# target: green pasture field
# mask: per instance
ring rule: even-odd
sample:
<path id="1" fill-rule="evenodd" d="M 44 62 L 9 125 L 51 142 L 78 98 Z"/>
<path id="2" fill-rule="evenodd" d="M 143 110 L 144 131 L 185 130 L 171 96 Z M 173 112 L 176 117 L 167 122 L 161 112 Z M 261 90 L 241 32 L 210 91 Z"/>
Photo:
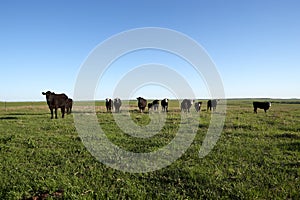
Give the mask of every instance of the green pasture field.
<path id="1" fill-rule="evenodd" d="M 199 119 L 199 126 L 195 139 L 183 156 L 167 167 L 153 172 L 143 173 L 131 173 L 115 170 L 96 160 L 86 149 L 77 133 L 74 123 L 73 115 L 68 115 L 62 120 L 59 110 L 59 118 L 51 120 L 49 110 L 45 102 L 0 102 L 0 199 L 122 199 L 300 199 L 300 100 L 272 100 L 272 108 L 266 113 L 262 110 L 258 110 L 258 114 L 253 114 L 252 99 L 227 100 L 227 108 L 226 119 L 223 131 L 216 145 L 210 153 L 204 158 L 199 158 L 198 153 L 210 123 L 210 112 L 206 112 L 206 100 L 202 100 L 204 104 Z M 96 102 L 96 110 L 99 123 L 109 139 L 114 143 L 124 149 L 135 152 L 149 152 L 160 148 L 169 143 L 176 134 L 181 114 L 178 101 L 171 101 L 166 123 L 160 132 L 153 137 L 148 139 L 134 138 L 127 135 L 117 126 L 111 113 L 106 113 L 104 102 Z M 125 109 L 129 109 L 131 118 L 136 123 L 142 125 L 148 124 L 150 119 L 148 112 L 142 114 L 137 111 L 136 101 L 131 101 Z M 194 107 L 191 112 L 195 112 Z"/>

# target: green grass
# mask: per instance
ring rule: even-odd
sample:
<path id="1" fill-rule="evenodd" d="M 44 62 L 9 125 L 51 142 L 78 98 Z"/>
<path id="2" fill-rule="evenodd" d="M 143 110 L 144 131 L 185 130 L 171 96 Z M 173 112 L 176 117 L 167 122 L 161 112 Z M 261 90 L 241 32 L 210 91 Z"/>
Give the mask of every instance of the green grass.
<path id="1" fill-rule="evenodd" d="M 294 100 L 272 100 L 272 108 L 265 114 L 263 110 L 258 110 L 258 114 L 253 114 L 252 100 L 228 100 L 226 119 L 222 134 L 215 147 L 203 160 L 198 157 L 199 150 L 208 128 L 210 120 L 210 113 L 206 113 L 204 105 L 199 119 L 200 123 L 195 139 L 183 156 L 168 167 L 150 173 L 127 173 L 113 169 L 96 160 L 86 149 L 77 133 L 72 115 L 67 115 L 65 119 L 50 119 L 50 114 L 45 102 L 7 103 L 0 102 L 0 199 L 23 199 L 39 197 L 74 199 L 300 199 L 300 101 Z M 165 125 L 158 134 L 148 139 L 134 138 L 124 133 L 115 123 L 112 114 L 105 112 L 104 102 L 96 102 L 97 115 L 99 123 L 111 141 L 124 149 L 136 152 L 149 152 L 160 148 L 167 144 L 175 137 L 180 121 L 178 102 L 171 101 L 170 111 L 167 116 Z M 148 113 L 142 114 L 138 113 L 135 101 L 129 103 L 130 116 L 133 121 L 143 126 L 149 124 L 150 120 Z"/>

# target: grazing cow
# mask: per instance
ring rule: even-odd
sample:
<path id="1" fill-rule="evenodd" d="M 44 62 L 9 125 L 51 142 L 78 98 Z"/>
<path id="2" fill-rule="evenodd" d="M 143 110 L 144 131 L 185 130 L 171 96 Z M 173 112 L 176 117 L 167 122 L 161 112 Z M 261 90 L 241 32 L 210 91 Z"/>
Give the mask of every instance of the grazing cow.
<path id="1" fill-rule="evenodd" d="M 215 111 L 217 106 L 217 100 L 215 99 L 211 100 L 208 100 L 207 105 L 207 111 L 210 110 L 211 112 L 211 110 Z"/>
<path id="2" fill-rule="evenodd" d="M 264 109 L 265 113 L 266 113 L 266 112 L 271 106 L 271 102 L 253 102 L 254 112 L 255 113 L 257 113 L 257 108 L 262 109 Z"/>
<path id="3" fill-rule="evenodd" d="M 139 97 L 137 98 L 138 102 L 138 107 L 141 113 L 142 112 L 145 110 L 145 109 L 147 105 L 147 100 L 141 97 Z"/>
<path id="4" fill-rule="evenodd" d="M 162 100 L 161 101 L 162 111 L 168 112 L 168 99 L 166 98 Z"/>
<path id="5" fill-rule="evenodd" d="M 188 99 L 184 99 L 181 103 L 181 111 L 188 112 L 190 112 L 190 109 L 193 103 L 193 100 Z"/>
<path id="6" fill-rule="evenodd" d="M 106 98 L 106 105 L 105 103 L 107 111 L 107 112 L 111 111 L 113 107 L 113 103 L 111 99 L 110 98 Z"/>
<path id="7" fill-rule="evenodd" d="M 73 100 L 70 98 L 69 97 L 66 101 L 66 112 L 67 114 L 71 114 L 72 110 Z"/>
<path id="8" fill-rule="evenodd" d="M 196 112 L 200 112 L 201 110 L 201 108 L 202 102 L 196 102 L 194 106 L 195 106 L 195 108 Z"/>
<path id="9" fill-rule="evenodd" d="M 64 117 L 65 111 L 67 99 L 68 99 L 67 95 L 63 94 L 56 94 L 53 92 L 48 91 L 46 92 L 42 92 L 43 95 L 46 95 L 46 100 L 49 108 L 51 112 L 51 119 L 53 119 L 53 108 L 55 111 L 55 117 L 57 120 L 57 109 L 60 108 L 61 108 L 62 116 L 63 119 Z"/>
<path id="10" fill-rule="evenodd" d="M 119 113 L 120 112 L 120 108 L 122 104 L 122 103 L 121 99 L 117 98 L 115 98 L 114 101 L 113 105 L 114 103 L 115 112 Z"/>

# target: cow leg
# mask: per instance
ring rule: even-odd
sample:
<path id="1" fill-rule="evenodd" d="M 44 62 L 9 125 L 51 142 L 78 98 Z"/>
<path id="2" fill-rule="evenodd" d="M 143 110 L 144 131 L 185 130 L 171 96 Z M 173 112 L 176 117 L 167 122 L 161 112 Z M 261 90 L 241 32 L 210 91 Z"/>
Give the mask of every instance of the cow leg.
<path id="1" fill-rule="evenodd" d="M 58 118 L 57 115 L 57 108 L 55 108 L 55 118 L 57 119 Z"/>
<path id="2" fill-rule="evenodd" d="M 258 108 L 254 107 L 254 113 L 258 114 L 257 113 L 257 109 Z"/>
<path id="3" fill-rule="evenodd" d="M 50 109 L 51 115 L 51 119 L 53 119 L 53 109 Z"/>
<path id="4" fill-rule="evenodd" d="M 209 106 L 207 106 L 207 113 L 210 109 L 211 112 L 211 107 Z"/>
<path id="5" fill-rule="evenodd" d="M 65 107 L 61 107 L 62 117 L 63 119 L 64 117 L 65 111 Z"/>

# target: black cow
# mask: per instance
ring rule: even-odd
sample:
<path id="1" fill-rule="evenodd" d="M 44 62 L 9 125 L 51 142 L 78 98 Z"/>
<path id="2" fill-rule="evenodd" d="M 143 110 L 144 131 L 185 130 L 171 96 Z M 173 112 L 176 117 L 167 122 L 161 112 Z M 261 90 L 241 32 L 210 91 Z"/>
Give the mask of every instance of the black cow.
<path id="1" fill-rule="evenodd" d="M 110 98 L 106 98 L 106 105 L 105 103 L 107 111 L 107 112 L 111 111 L 113 107 L 113 103 L 111 99 Z"/>
<path id="2" fill-rule="evenodd" d="M 195 106 L 196 113 L 197 112 L 201 111 L 201 108 L 202 102 L 196 102 L 194 106 Z"/>
<path id="3" fill-rule="evenodd" d="M 138 102 L 138 107 L 141 113 L 142 112 L 145 110 L 145 109 L 147 105 L 147 100 L 141 97 L 139 97 L 137 98 Z"/>
<path id="4" fill-rule="evenodd" d="M 64 118 L 65 110 L 68 97 L 67 95 L 63 94 L 56 94 L 53 92 L 48 91 L 46 92 L 42 92 L 43 95 L 46 95 L 46 100 L 49 108 L 51 112 L 51 119 L 53 119 L 53 108 L 55 111 L 55 117 L 57 120 L 57 109 L 60 108 L 61 108 L 62 116 L 62 118 Z"/>
<path id="5" fill-rule="evenodd" d="M 217 100 L 215 99 L 211 100 L 208 100 L 207 105 L 207 111 L 210 110 L 211 112 L 211 110 L 215 111 L 217 106 Z"/>
<path id="6" fill-rule="evenodd" d="M 158 110 L 159 104 L 159 100 L 155 100 L 152 102 L 153 108 L 153 110 L 156 111 Z"/>
<path id="7" fill-rule="evenodd" d="M 117 98 L 115 98 L 114 101 L 113 105 L 114 103 L 115 112 L 119 113 L 120 112 L 120 108 L 122 104 L 122 103 L 121 99 Z"/>
<path id="8" fill-rule="evenodd" d="M 71 98 L 68 98 L 66 101 L 66 112 L 67 114 L 71 114 L 72 113 L 72 109 L 73 101 Z"/>
<path id="9" fill-rule="evenodd" d="M 162 100 L 161 101 L 162 111 L 168 112 L 168 99 L 166 98 Z"/>
<path id="10" fill-rule="evenodd" d="M 148 103 L 148 111 L 151 109 L 153 109 L 153 111 L 157 111 L 159 106 L 159 100 L 155 100 L 151 103 Z"/>
<path id="11" fill-rule="evenodd" d="M 153 104 L 154 103 L 148 103 L 148 111 L 150 111 L 151 107 L 152 109 Z"/>
<path id="12" fill-rule="evenodd" d="M 188 99 L 184 99 L 181 103 L 181 111 L 188 112 L 190 112 L 190 109 L 193 103 L 193 100 Z"/>
<path id="13" fill-rule="evenodd" d="M 262 109 L 264 109 L 265 113 L 266 113 L 266 112 L 271 106 L 271 102 L 253 102 L 254 112 L 255 113 L 257 113 L 257 108 Z"/>

